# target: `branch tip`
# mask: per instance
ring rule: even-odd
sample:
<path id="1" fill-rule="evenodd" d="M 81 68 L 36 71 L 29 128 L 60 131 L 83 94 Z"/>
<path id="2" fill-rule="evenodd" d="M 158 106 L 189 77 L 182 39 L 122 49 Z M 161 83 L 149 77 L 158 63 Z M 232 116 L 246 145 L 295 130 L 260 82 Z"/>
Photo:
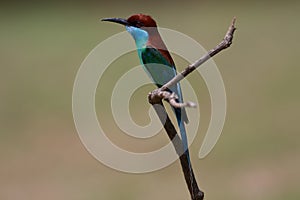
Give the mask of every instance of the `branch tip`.
<path id="1" fill-rule="evenodd" d="M 187 107 L 196 108 L 197 106 L 197 104 L 193 102 L 189 101 L 187 103 L 186 101 Z"/>
<path id="2" fill-rule="evenodd" d="M 232 26 L 234 26 L 236 22 L 236 16 L 234 16 L 232 20 Z"/>

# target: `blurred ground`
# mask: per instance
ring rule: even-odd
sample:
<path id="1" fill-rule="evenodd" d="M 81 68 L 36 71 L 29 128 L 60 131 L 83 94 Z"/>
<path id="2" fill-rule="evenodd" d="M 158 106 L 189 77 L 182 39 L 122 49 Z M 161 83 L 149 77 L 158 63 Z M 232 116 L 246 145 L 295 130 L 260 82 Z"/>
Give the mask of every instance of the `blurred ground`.
<path id="1" fill-rule="evenodd" d="M 201 104 L 203 124 L 196 140 L 191 147 L 192 160 L 199 183 L 206 193 L 206 199 L 236 199 L 277 200 L 281 199 L 296 200 L 300 198 L 299 186 L 300 178 L 300 160 L 299 129 L 300 107 L 298 50 L 297 45 L 300 30 L 299 17 L 299 2 L 268 2 L 252 1 L 248 3 L 227 2 L 222 4 L 205 2 L 177 2 L 171 5 L 156 2 L 130 3 L 87 3 L 73 2 L 63 4 L 56 2 L 46 4 L 38 3 L 29 3 L 0 6 L 0 92 L 1 96 L 0 105 L 0 199 L 7 200 L 23 199 L 28 200 L 43 199 L 72 200 L 91 199 L 129 200 L 145 199 L 187 199 L 188 194 L 178 162 L 160 171 L 140 175 L 124 174 L 108 168 L 96 161 L 85 149 L 79 139 L 73 123 L 71 104 L 72 87 L 79 66 L 88 53 L 99 43 L 111 35 L 123 31 L 122 27 L 100 23 L 98 19 L 105 17 L 126 17 L 132 14 L 141 12 L 150 14 L 157 20 L 160 26 L 180 31 L 192 37 L 208 49 L 214 46 L 223 36 L 233 16 L 237 17 L 237 30 L 232 47 L 214 58 L 222 74 L 226 86 L 228 105 L 227 119 L 222 136 L 211 154 L 201 161 L 197 157 L 209 118 L 209 98 L 204 83 L 199 84 L 202 90 L 198 94 L 203 96 Z M 110 101 L 103 91 L 102 95 L 97 93 L 99 115 L 107 127 L 114 126 L 106 104 Z M 107 73 L 111 74 L 111 80 L 103 80 L 109 94 L 109 85 L 127 69 L 117 67 Z M 145 115 L 139 109 L 133 111 L 137 118 Z M 145 100 L 143 95 L 152 88 L 148 87 L 143 94 L 137 97 L 141 101 Z M 134 56 L 128 62 L 138 62 Z M 112 127 L 116 134 L 119 129 Z"/>

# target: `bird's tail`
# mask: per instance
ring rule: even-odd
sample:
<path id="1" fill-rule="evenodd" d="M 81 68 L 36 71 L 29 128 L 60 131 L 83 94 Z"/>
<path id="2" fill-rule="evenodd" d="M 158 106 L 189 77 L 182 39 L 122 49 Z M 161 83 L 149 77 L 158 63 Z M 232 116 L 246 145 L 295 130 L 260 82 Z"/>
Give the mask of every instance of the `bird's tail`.
<path id="1" fill-rule="evenodd" d="M 183 146 L 183 150 L 184 154 L 188 157 L 187 158 L 190 165 L 190 158 L 189 154 L 188 145 L 187 137 L 184 121 L 184 116 L 182 116 L 182 109 L 178 108 L 176 108 L 175 111 L 176 117 L 180 132 L 181 136 L 181 138 Z"/>

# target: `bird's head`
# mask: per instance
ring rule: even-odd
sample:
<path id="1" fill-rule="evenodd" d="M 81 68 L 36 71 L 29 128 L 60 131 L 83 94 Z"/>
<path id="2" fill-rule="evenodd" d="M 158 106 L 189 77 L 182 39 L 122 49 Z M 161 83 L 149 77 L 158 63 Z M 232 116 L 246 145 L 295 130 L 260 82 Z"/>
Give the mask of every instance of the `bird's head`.
<path id="1" fill-rule="evenodd" d="M 156 23 L 152 18 L 151 16 L 142 14 L 135 14 L 126 19 L 120 18 L 105 18 L 101 21 L 105 21 L 117 23 L 125 26 L 127 31 L 132 35 L 136 42 L 138 46 L 143 47 L 148 40 L 149 36 L 150 35 L 158 33 L 157 31 L 157 27 Z"/>

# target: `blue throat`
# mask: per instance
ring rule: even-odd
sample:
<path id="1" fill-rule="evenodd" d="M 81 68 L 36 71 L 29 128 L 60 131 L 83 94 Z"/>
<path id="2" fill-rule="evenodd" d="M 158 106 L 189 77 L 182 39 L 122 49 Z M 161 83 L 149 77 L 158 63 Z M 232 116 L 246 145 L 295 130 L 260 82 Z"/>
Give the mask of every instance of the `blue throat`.
<path id="1" fill-rule="evenodd" d="M 141 60 L 141 50 L 146 47 L 147 41 L 148 43 L 149 36 L 147 32 L 147 31 L 144 30 L 136 27 L 130 26 L 126 26 L 126 30 L 131 34 L 135 41 L 137 48 L 138 53 Z"/>

